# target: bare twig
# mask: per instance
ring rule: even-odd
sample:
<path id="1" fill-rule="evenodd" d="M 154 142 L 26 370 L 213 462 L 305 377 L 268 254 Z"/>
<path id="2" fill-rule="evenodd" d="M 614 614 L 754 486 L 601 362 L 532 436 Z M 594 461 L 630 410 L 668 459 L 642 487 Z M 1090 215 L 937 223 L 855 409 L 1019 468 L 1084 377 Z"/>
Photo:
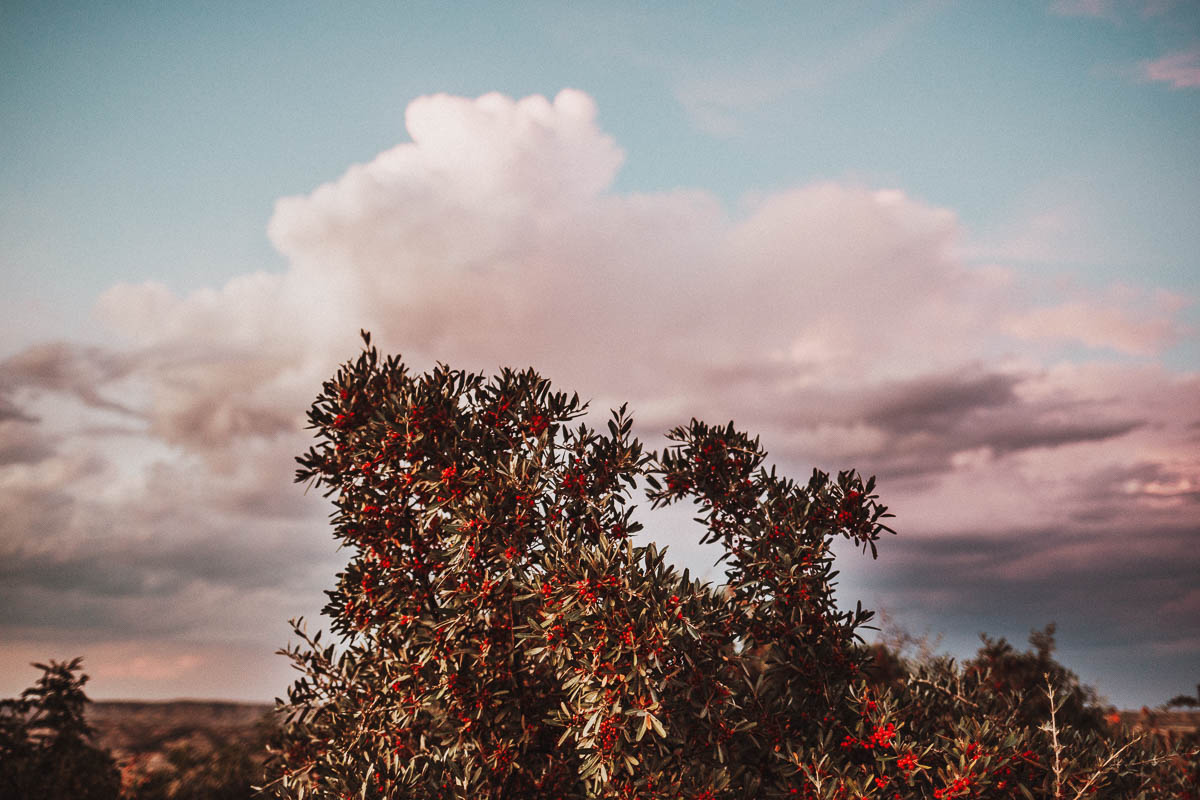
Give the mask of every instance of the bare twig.
<path id="1" fill-rule="evenodd" d="M 1058 738 L 1058 732 L 1056 720 L 1056 712 L 1061 706 L 1063 701 L 1056 701 L 1056 691 L 1051 683 L 1049 674 L 1045 672 L 1044 676 L 1047 686 L 1046 691 L 1050 707 L 1050 719 L 1042 728 L 1050 733 L 1054 759 L 1054 799 L 1058 800 L 1062 797 L 1061 788 L 1061 779 L 1062 773 L 1060 757 L 1062 748 Z"/>

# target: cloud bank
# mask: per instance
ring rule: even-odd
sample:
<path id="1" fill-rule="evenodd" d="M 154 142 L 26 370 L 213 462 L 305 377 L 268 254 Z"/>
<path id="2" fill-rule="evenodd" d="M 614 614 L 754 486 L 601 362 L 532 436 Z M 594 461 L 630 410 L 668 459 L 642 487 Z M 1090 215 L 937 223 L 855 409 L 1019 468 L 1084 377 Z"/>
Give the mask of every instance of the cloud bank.
<path id="1" fill-rule="evenodd" d="M 302 414 L 324 378 L 357 350 L 360 327 L 418 368 L 440 361 L 472 369 L 533 365 L 559 385 L 593 398 L 600 409 L 628 400 L 651 447 L 662 431 L 693 416 L 729 420 L 761 435 L 775 462 L 802 476 L 814 465 L 877 473 L 903 536 L 886 543 L 882 561 L 862 573 L 863 589 L 902 618 L 936 620 L 952 609 L 1018 632 L 1056 618 L 1064 635 L 1164 648 L 1168 681 L 1180 680 L 1200 653 L 1194 582 L 1200 509 L 1200 375 L 1164 367 L 1160 356 L 1189 332 L 1176 319 L 1185 301 L 1147 288 L 1115 287 L 1095 294 L 1030 292 L 1025 274 L 1000 264 L 964 261 L 957 215 L 892 189 L 828 182 L 776 192 L 732 212 L 703 189 L 624 195 L 610 189 L 623 158 L 587 94 L 567 89 L 554 98 L 424 96 L 407 107 L 408 140 L 307 194 L 279 200 L 267 232 L 290 266 L 284 273 L 242 275 L 221 287 L 178 296 L 159 284 L 115 285 L 97 300 L 97 314 L 127 342 L 120 349 L 47 342 L 0 363 L 0 504 L 0 593 L 5 605 L 4 637 L 37 657 L 43 643 L 142 641 L 146 663 L 113 676 L 185 677 L 212 660 L 212 648 L 266 640 L 263 657 L 284 641 L 286 617 L 315 610 L 344 555 L 333 552 L 322 502 L 291 484 L 292 457 L 306 446 Z"/>

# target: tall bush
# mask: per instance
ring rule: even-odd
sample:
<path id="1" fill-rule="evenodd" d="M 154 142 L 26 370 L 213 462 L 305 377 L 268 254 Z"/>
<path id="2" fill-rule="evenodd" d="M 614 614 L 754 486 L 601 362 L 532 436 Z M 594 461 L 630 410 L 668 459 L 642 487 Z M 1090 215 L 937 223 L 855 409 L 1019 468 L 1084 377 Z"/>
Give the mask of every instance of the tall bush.
<path id="1" fill-rule="evenodd" d="M 1054 721 L 1064 702 L 1052 680 L 1042 688 L 1047 729 L 1033 726 L 1037 703 L 1003 702 L 986 664 L 968 674 L 946 661 L 887 685 L 868 682 L 872 653 L 857 636 L 871 612 L 839 609 L 834 601 L 832 541 L 842 536 L 875 553 L 888 515 L 869 481 L 850 471 L 797 483 L 763 467 L 766 452 L 732 424 L 714 427 L 695 420 L 668 433 L 673 444 L 661 453 L 645 453 L 622 406 L 599 432 L 577 422 L 586 409 L 577 396 L 554 391 L 536 372 L 506 370 L 491 379 L 442 366 L 416 376 L 396 357 L 381 358 L 366 336 L 367 348 L 327 383 L 308 414 L 319 443 L 299 460 L 298 480 L 320 487 L 335 500 L 334 534 L 353 554 L 325 606 L 336 641 L 297 628 L 301 643 L 284 651 L 303 673 L 281 704 L 289 719 L 272 769 L 279 796 L 435 798 L 840 798 L 1071 797 L 1077 792 L 1178 790 L 1183 785 L 1156 754 Z M 726 582 L 717 588 L 677 572 L 653 544 L 634 545 L 633 495 L 643 483 L 652 508 L 688 500 L 698 507 L 706 541 L 722 546 Z"/>

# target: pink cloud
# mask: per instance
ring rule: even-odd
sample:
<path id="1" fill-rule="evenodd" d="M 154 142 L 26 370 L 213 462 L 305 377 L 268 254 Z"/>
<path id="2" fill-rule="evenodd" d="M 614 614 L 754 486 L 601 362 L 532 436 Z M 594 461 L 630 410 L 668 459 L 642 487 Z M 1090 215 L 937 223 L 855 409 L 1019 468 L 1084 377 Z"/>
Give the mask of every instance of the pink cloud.
<path id="1" fill-rule="evenodd" d="M 1140 66 L 1142 77 L 1149 81 L 1166 83 L 1177 89 L 1195 88 L 1200 87 L 1200 47 L 1166 54 L 1155 60 L 1142 62 Z"/>
<path id="2" fill-rule="evenodd" d="M 1176 343 L 1184 335 L 1184 329 L 1174 319 L 1175 314 L 1188 304 L 1184 297 L 1161 291 L 1146 299 L 1129 289 L 1115 288 L 1110 290 L 1107 297 L 1069 300 L 1053 306 L 1044 306 L 1021 312 L 1008 323 L 1013 333 L 1022 338 L 1078 342 L 1092 348 L 1107 348 L 1132 355 L 1151 356 Z"/>
<path id="3" fill-rule="evenodd" d="M 1197 518 L 1187 487 L 1200 484 L 1194 437 L 1197 377 L 1148 363 L 1057 362 L 1053 348 L 1065 340 L 1152 359 L 1184 331 L 1176 321 L 1182 301 L 1162 293 L 1115 289 L 1099 295 L 1029 286 L 1017 271 L 972 267 L 960 253 L 966 231 L 956 214 L 896 190 L 833 182 L 793 187 L 748 201 L 735 215 L 703 189 L 622 195 L 611 188 L 624 154 L 598 124 L 594 102 L 581 92 L 565 91 L 553 99 L 431 96 L 412 102 L 405 117 L 411 138 L 307 194 L 280 199 L 267 230 L 289 265 L 282 273 L 242 275 L 217 288 L 178 294 L 154 283 L 112 287 L 99 298 L 96 313 L 128 342 L 124 348 L 36 347 L 0 366 L 0 491 L 0 542 L 23 583 L 7 597 L 30 619 L 44 619 L 43 597 L 60 604 L 52 624 L 67 625 L 84 612 L 131 637 L 156 626 L 213 640 L 274 630 L 327 586 L 333 571 L 323 503 L 290 484 L 291 458 L 307 444 L 301 416 L 322 381 L 357 350 L 360 327 L 419 369 L 439 360 L 470 370 L 533 365 L 560 386 L 593 398 L 599 411 L 628 400 L 648 438 L 692 416 L 731 419 L 757 433 L 787 471 L 854 466 L 886 476 L 882 490 L 914 540 L 974 531 L 1002 537 L 1041 526 L 1079 534 L 1100 514 L 1116 526 Z M 122 434 L 95 432 L 113 416 L 134 420 Z"/>

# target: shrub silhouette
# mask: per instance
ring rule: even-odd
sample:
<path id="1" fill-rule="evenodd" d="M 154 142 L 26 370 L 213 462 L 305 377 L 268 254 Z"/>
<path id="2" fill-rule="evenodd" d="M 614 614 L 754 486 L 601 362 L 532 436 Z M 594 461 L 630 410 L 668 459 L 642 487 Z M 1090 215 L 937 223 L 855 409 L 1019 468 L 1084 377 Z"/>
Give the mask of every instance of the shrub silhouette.
<path id="1" fill-rule="evenodd" d="M 119 797 L 121 787 L 120 774 L 110 754 L 93 743 L 94 732 L 85 720 L 84 711 L 89 701 L 82 688 L 89 677 L 80 673 L 82 658 L 69 661 L 33 665 L 44 672 L 42 677 L 18 698 L 0 700 L 0 798 L 38 798 L 42 800 L 108 800 Z"/>
<path id="2" fill-rule="evenodd" d="M 816 470 L 803 485 L 766 470 L 759 442 L 729 425 L 713 427 L 695 420 L 670 432 L 671 446 L 661 453 L 644 453 L 624 407 L 614 412 L 604 432 L 573 424 L 586 410 L 577 396 L 556 392 L 536 372 L 506 370 L 491 379 L 441 366 L 416 376 L 396 357 L 381 359 L 365 333 L 366 349 L 325 384 L 308 415 L 320 441 L 301 458 L 297 477 L 335 497 L 334 533 L 353 553 L 325 608 L 337 641 L 323 643 L 296 624 L 301 643 L 283 651 L 302 673 L 280 705 L 288 718 L 272 766 L 272 790 L 284 797 L 507 798 L 987 798 L 1189 796 L 1187 765 L 1115 733 L 1065 725 L 1064 707 L 1075 695 L 1044 646 L 1026 660 L 1001 641 L 965 670 L 945 659 L 879 674 L 879 657 L 857 637 L 871 612 L 838 609 L 833 597 L 833 539 L 843 536 L 875 554 L 888 515 L 869 481 L 848 470 L 833 477 Z M 724 548 L 725 584 L 717 588 L 675 571 L 654 545 L 635 545 L 631 499 L 641 482 L 653 508 L 687 500 L 697 505 L 707 541 Z M 1038 683 L 994 680 L 1046 668 Z"/>

